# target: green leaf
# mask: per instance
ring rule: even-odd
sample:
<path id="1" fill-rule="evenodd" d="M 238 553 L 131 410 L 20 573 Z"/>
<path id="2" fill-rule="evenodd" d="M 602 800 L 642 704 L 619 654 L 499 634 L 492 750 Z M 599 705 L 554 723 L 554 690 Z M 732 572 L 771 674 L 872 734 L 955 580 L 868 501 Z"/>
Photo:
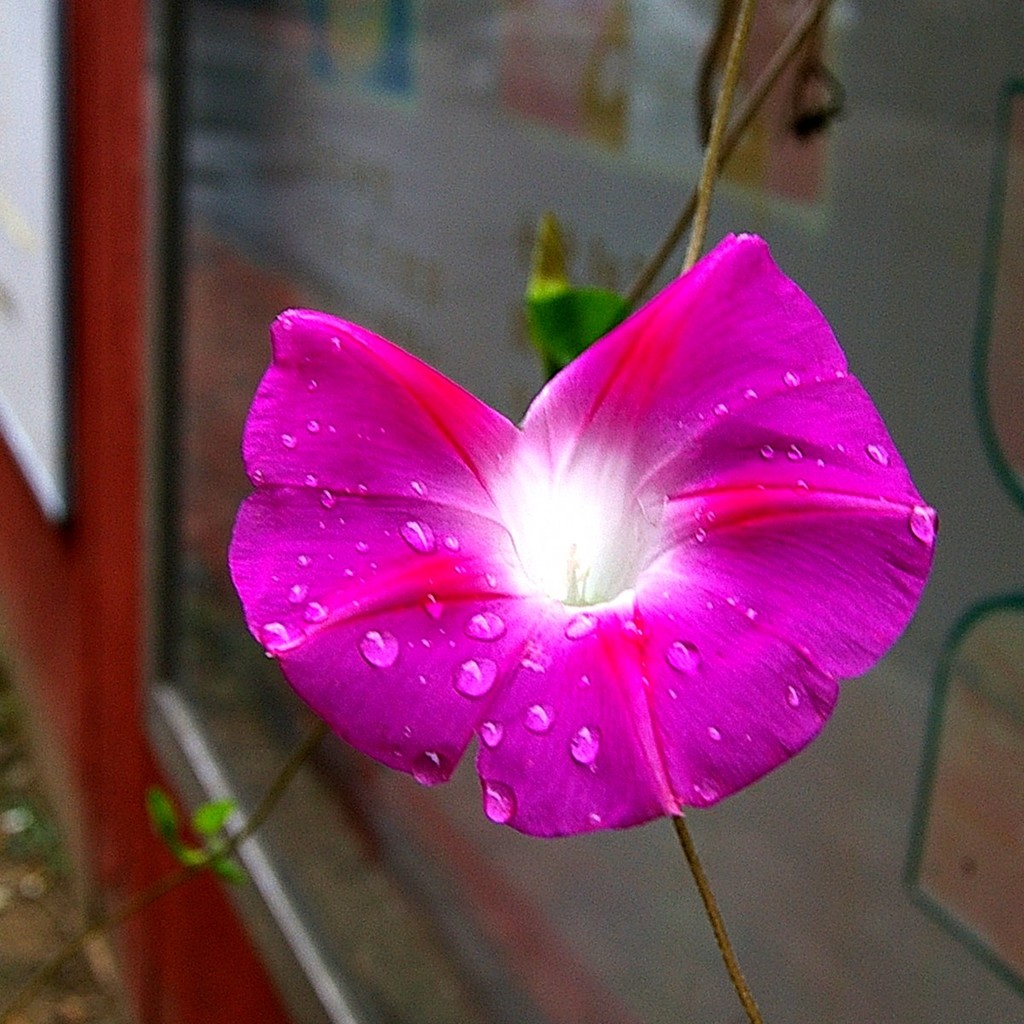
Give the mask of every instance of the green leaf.
<path id="1" fill-rule="evenodd" d="M 178 819 L 173 805 L 167 793 L 158 787 L 148 788 L 146 795 L 146 806 L 148 815 L 156 833 L 175 853 L 181 844 L 178 834 Z"/>
<path id="2" fill-rule="evenodd" d="M 198 834 L 205 837 L 212 837 L 220 831 L 237 806 L 236 801 L 229 799 L 220 799 L 204 803 L 196 809 L 192 817 L 192 826 Z"/>
<path id="3" fill-rule="evenodd" d="M 569 281 L 564 241 L 561 229 L 553 214 L 546 213 L 539 223 L 533 253 L 530 277 L 525 296 L 527 325 L 531 339 L 541 356 L 549 378 L 570 362 L 624 318 L 628 311 L 627 301 L 613 292 L 593 287 L 573 287 Z"/>
<path id="4" fill-rule="evenodd" d="M 189 867 L 193 867 L 205 865 L 208 861 L 210 856 L 207 850 L 199 848 L 187 846 L 182 844 L 176 849 L 175 854 L 179 862 L 184 866 Z"/>
<path id="5" fill-rule="evenodd" d="M 211 869 L 221 878 L 232 884 L 242 884 L 248 881 L 248 876 L 244 869 L 233 860 L 226 858 L 217 858 L 211 862 Z"/>
<path id="6" fill-rule="evenodd" d="M 622 297 L 611 291 L 587 287 L 579 288 L 566 285 L 559 289 L 549 289 L 541 295 L 528 293 L 526 302 L 528 327 L 531 339 L 543 358 L 550 375 L 564 367 L 620 322 L 628 311 L 627 303 Z"/>

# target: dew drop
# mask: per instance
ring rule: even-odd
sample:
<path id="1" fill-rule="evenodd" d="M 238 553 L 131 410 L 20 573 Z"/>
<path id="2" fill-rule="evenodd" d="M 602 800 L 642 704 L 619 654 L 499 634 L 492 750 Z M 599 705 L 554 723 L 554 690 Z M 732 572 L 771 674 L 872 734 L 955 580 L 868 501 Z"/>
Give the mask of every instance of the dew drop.
<path id="1" fill-rule="evenodd" d="M 327 509 L 333 508 L 336 503 L 336 497 L 330 490 L 324 489 L 320 495 L 320 502 L 323 507 Z"/>
<path id="2" fill-rule="evenodd" d="M 414 760 L 412 773 L 415 780 L 422 785 L 428 786 L 435 785 L 444 781 L 447 775 L 445 763 L 440 754 L 435 751 L 429 750 L 424 752 Z"/>
<path id="3" fill-rule="evenodd" d="M 743 393 L 743 398 L 747 400 L 753 400 L 757 398 L 758 394 L 756 390 L 752 388 L 747 388 Z"/>
<path id="4" fill-rule="evenodd" d="M 297 583 L 290 588 L 288 594 L 288 599 L 290 603 L 295 604 L 303 603 L 308 593 L 308 585 Z"/>
<path id="5" fill-rule="evenodd" d="M 424 554 L 432 552 L 435 548 L 435 539 L 433 531 L 428 525 L 415 520 L 409 520 L 401 528 L 401 534 L 406 543 L 414 550 Z"/>
<path id="6" fill-rule="evenodd" d="M 319 432 L 321 428 L 318 420 L 311 419 L 306 422 L 306 428 L 309 433 L 315 434 Z"/>
<path id="7" fill-rule="evenodd" d="M 694 793 L 697 798 L 706 803 L 714 803 L 721 795 L 718 787 L 712 780 L 706 779 L 693 784 Z"/>
<path id="8" fill-rule="evenodd" d="M 570 752 L 573 760 L 582 765 L 587 766 L 593 764 L 597 757 L 600 745 L 600 737 L 599 730 L 595 727 L 582 726 L 574 735 L 570 743 Z"/>
<path id="9" fill-rule="evenodd" d="M 524 718 L 524 724 L 527 729 L 535 734 L 542 735 L 550 731 L 554 721 L 554 711 L 550 705 L 534 704 L 527 709 Z"/>
<path id="10" fill-rule="evenodd" d="M 597 616 L 589 613 L 580 613 L 571 618 L 565 626 L 565 635 L 568 639 L 575 640 L 585 637 L 594 631 L 598 623 Z"/>
<path id="11" fill-rule="evenodd" d="M 713 410 L 714 414 L 718 416 L 722 416 L 727 415 L 729 411 L 728 406 L 724 403 L 719 403 L 714 406 Z"/>
<path id="12" fill-rule="evenodd" d="M 488 586 L 492 589 L 496 589 L 498 584 L 497 577 L 491 573 L 487 573 L 485 576 L 485 580 Z"/>
<path id="13" fill-rule="evenodd" d="M 308 567 L 312 562 L 312 557 L 306 554 L 299 554 L 296 559 L 297 563 L 300 567 Z"/>
<path id="14" fill-rule="evenodd" d="M 364 554 L 369 551 L 369 544 L 364 540 L 360 540 L 355 544 L 355 548 L 358 553 Z"/>
<path id="15" fill-rule="evenodd" d="M 800 706 L 801 702 L 800 694 L 794 686 L 791 685 L 787 687 L 786 694 L 786 700 L 788 705 L 792 708 L 796 708 Z"/>
<path id="16" fill-rule="evenodd" d="M 720 730 L 713 726 L 708 726 L 707 733 L 710 739 L 717 742 L 722 740 L 722 735 Z"/>
<path id="17" fill-rule="evenodd" d="M 305 484 L 310 487 L 313 487 L 317 485 L 319 481 L 319 479 L 316 474 L 308 473 L 304 479 Z"/>
<path id="18" fill-rule="evenodd" d="M 935 533 L 934 511 L 924 506 L 915 506 L 910 514 L 909 525 L 911 532 L 917 539 L 926 544 L 930 544 L 934 541 Z"/>
<path id="19" fill-rule="evenodd" d="M 426 493 L 426 487 L 420 480 L 411 480 L 410 485 L 413 492 L 419 496 L 424 496 Z"/>
<path id="20" fill-rule="evenodd" d="M 436 621 L 442 617 L 444 606 L 437 598 L 434 594 L 427 594 L 423 606 L 424 610 L 429 617 Z"/>
<path id="21" fill-rule="evenodd" d="M 505 635 L 507 628 L 503 619 L 496 613 L 489 611 L 485 611 L 473 615 L 466 624 L 465 629 L 466 634 L 471 638 L 483 641 L 494 641 Z"/>
<path id="22" fill-rule="evenodd" d="M 783 380 L 786 386 L 791 387 L 797 387 L 800 383 L 800 379 L 799 375 L 792 371 L 787 371 L 783 376 Z"/>
<path id="23" fill-rule="evenodd" d="M 695 531 L 694 536 L 695 541 L 699 543 L 703 543 L 707 537 L 707 531 L 702 526 Z"/>
<path id="24" fill-rule="evenodd" d="M 274 621 L 265 624 L 262 628 L 261 633 L 262 642 L 267 651 L 273 653 L 281 652 L 291 648 L 301 639 L 302 635 L 300 631 L 293 629 L 280 621 Z"/>
<path id="25" fill-rule="evenodd" d="M 453 535 L 447 535 L 444 540 L 444 547 L 451 552 L 456 552 L 460 550 L 461 545 L 457 537 Z"/>
<path id="26" fill-rule="evenodd" d="M 506 783 L 491 781 L 485 781 L 484 786 L 484 811 L 487 817 L 492 821 L 499 824 L 504 824 L 510 821 L 516 810 L 516 800 L 513 790 Z"/>
<path id="27" fill-rule="evenodd" d="M 497 666 L 495 662 L 488 659 L 468 659 L 460 664 L 455 670 L 454 679 L 455 689 L 464 696 L 475 698 L 485 695 L 492 687 L 497 675 Z"/>
<path id="28" fill-rule="evenodd" d="M 484 745 L 490 749 L 496 748 L 501 742 L 504 736 L 504 728 L 502 724 L 494 721 L 483 721 L 480 726 L 480 738 Z"/>
<path id="29" fill-rule="evenodd" d="M 279 436 L 283 446 L 289 449 L 295 449 L 297 441 L 294 435 L 287 433 L 283 433 Z"/>
<path id="30" fill-rule="evenodd" d="M 603 820 L 601 815 L 596 812 L 590 812 L 587 816 L 587 820 L 589 824 L 595 827 L 599 827 L 602 823 Z"/>
<path id="31" fill-rule="evenodd" d="M 797 445 L 791 444 L 787 451 L 787 458 L 791 461 L 799 461 L 803 459 L 803 452 Z"/>
<path id="32" fill-rule="evenodd" d="M 885 448 L 874 444 L 867 444 L 865 450 L 868 457 L 881 466 L 886 467 L 890 465 L 890 457 Z"/>
<path id="33" fill-rule="evenodd" d="M 700 653 L 695 645 L 682 641 L 676 641 L 670 645 L 666 654 L 666 659 L 669 665 L 677 671 L 686 674 L 694 673 L 701 662 Z"/>
<path id="34" fill-rule="evenodd" d="M 399 653 L 399 644 L 397 639 L 391 634 L 385 631 L 369 630 L 359 642 L 360 654 L 369 665 L 379 668 L 386 668 L 392 666 L 397 660 Z"/>
<path id="35" fill-rule="evenodd" d="M 315 379 L 310 379 L 307 383 L 307 391 L 313 392 L 317 390 L 318 386 L 318 381 Z"/>
<path id="36" fill-rule="evenodd" d="M 328 616 L 328 609 L 320 602 L 313 601 L 306 605 L 303 616 L 306 621 L 312 623 L 318 623 L 324 621 Z"/>
<path id="37" fill-rule="evenodd" d="M 258 485 L 264 482 L 265 478 L 264 470 L 258 469 L 254 469 L 251 474 L 253 483 Z"/>
<path id="38" fill-rule="evenodd" d="M 774 458 L 775 454 L 774 448 L 768 444 L 761 446 L 760 453 L 763 459 L 769 460 Z"/>

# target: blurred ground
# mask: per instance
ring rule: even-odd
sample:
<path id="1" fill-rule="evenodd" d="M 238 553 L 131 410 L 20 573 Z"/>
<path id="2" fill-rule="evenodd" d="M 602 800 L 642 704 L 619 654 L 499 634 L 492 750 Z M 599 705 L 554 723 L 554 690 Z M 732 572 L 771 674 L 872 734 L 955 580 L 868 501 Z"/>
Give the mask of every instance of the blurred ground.
<path id="1" fill-rule="evenodd" d="M 0 668 L 0 1015 L 27 977 L 76 932 L 80 920 L 58 827 L 44 794 L 22 724 L 22 713 L 14 694 Z M 64 967 L 33 1003 L 8 1019 L 0 1018 L 4 1024 L 123 1024 L 127 1020 L 120 1005 L 114 961 L 105 943 L 93 943 L 88 955 L 80 955 Z"/>

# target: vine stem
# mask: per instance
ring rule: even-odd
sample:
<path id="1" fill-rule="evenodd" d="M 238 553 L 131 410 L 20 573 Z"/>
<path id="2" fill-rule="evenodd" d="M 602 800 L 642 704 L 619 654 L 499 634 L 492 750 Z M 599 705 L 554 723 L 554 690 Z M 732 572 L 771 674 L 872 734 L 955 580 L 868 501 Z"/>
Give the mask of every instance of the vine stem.
<path id="1" fill-rule="evenodd" d="M 730 979 L 750 1024 L 764 1024 L 754 998 L 745 980 L 734 952 L 708 879 L 701 863 L 684 817 L 680 815 L 673 817 L 673 824 L 688 865 L 697 887 Z"/>
<path id="2" fill-rule="evenodd" d="M 302 765 L 328 732 L 328 725 L 318 720 L 284 762 L 252 813 L 238 829 L 232 832 L 226 842 L 209 850 L 205 858 L 193 864 L 181 866 L 165 875 L 99 920 L 85 927 L 63 945 L 44 963 L 33 972 L 0 1012 L 0 1024 L 11 1024 L 15 1014 L 29 1005 L 55 976 L 58 971 L 90 943 L 120 925 L 164 896 L 209 868 L 213 863 L 231 856 L 263 823 L 272 811 Z"/>
<path id="3" fill-rule="evenodd" d="M 697 189 L 697 200 L 692 229 L 681 272 L 688 270 L 697 261 L 704 243 L 714 187 L 719 171 L 719 156 L 729 118 L 734 93 L 739 80 L 742 62 L 756 7 L 756 0 L 743 0 L 729 48 L 723 82 L 716 105 L 700 178 Z"/>
<path id="4" fill-rule="evenodd" d="M 718 154 L 716 171 L 720 169 L 731 154 L 784 71 L 824 17 L 832 0 L 814 0 L 794 24 L 751 90 L 739 107 L 734 120 L 723 140 Z M 697 207 L 698 191 L 695 187 L 658 249 L 641 271 L 626 295 L 627 304 L 632 309 L 647 292 L 692 222 Z"/>

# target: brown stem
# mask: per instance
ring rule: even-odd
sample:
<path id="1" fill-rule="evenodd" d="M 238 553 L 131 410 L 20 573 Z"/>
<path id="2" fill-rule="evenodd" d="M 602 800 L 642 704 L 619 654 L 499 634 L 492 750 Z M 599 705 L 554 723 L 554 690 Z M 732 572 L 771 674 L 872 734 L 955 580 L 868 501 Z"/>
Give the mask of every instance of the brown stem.
<path id="1" fill-rule="evenodd" d="M 753 88 L 739 108 L 733 122 L 723 140 L 717 163 L 719 170 L 731 154 L 782 74 L 825 15 L 832 0 L 815 0 L 793 26 Z M 626 296 L 627 304 L 633 308 L 647 292 L 684 235 L 696 212 L 698 192 L 695 188 L 659 247 L 637 277 Z"/>
<path id="2" fill-rule="evenodd" d="M 697 201 L 690 239 L 680 272 L 686 272 L 696 261 L 704 244 L 714 187 L 720 167 L 719 157 L 735 91 L 739 79 L 743 56 L 756 8 L 756 0 L 742 0 L 729 48 L 724 78 L 713 116 L 710 135 L 697 191 Z"/>
<path id="3" fill-rule="evenodd" d="M 58 949 L 46 962 L 36 969 L 0 1012 L 0 1024 L 9 1024 L 16 1013 L 30 1004 L 60 969 L 87 946 L 89 942 L 110 931 L 154 903 L 165 895 L 209 868 L 212 863 L 230 857 L 244 841 L 256 831 L 269 815 L 301 766 L 329 730 L 323 721 L 317 721 L 280 769 L 249 818 L 223 845 L 210 850 L 205 858 L 197 863 L 178 867 L 161 878 L 98 921 L 87 926 Z"/>
<path id="4" fill-rule="evenodd" d="M 703 869 L 684 818 L 680 815 L 673 817 L 673 824 L 687 862 L 701 896 L 707 916 L 711 925 L 728 974 L 750 1024 L 764 1024 L 754 998 L 747 985 L 728 937 L 724 922 L 718 907 L 708 879 Z"/>

